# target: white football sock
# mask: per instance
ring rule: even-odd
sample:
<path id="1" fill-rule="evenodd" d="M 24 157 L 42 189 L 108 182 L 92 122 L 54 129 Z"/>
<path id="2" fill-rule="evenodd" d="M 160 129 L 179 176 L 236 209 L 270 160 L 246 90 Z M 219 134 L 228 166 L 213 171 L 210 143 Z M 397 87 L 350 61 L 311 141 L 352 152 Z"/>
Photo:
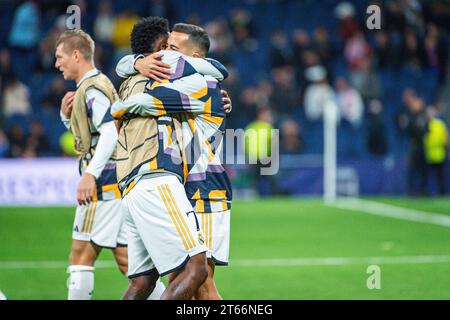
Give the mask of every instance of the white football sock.
<path id="1" fill-rule="evenodd" d="M 160 278 L 158 278 L 158 280 L 156 282 L 155 287 L 151 294 L 150 295 L 147 300 L 160 300 L 161 297 L 166 288 Z"/>
<path id="2" fill-rule="evenodd" d="M 95 268 L 93 266 L 77 265 L 73 265 L 68 267 L 68 272 L 70 275 L 68 282 L 68 300 L 91 300 L 94 288 L 94 272 Z"/>

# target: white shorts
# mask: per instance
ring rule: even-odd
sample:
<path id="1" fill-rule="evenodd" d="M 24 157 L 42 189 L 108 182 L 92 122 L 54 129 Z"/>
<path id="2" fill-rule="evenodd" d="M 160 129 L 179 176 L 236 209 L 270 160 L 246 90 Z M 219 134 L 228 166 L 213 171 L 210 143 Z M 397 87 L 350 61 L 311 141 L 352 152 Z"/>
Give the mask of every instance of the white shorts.
<path id="1" fill-rule="evenodd" d="M 127 209 L 126 218 L 128 241 L 128 277 L 133 278 L 147 273 L 155 268 L 163 276 L 183 267 L 192 256 L 207 251 L 204 241 L 204 236 L 200 229 L 196 215 L 185 193 L 184 187 L 175 176 L 169 175 L 165 176 L 151 177 L 140 180 L 122 200 Z"/>
<path id="2" fill-rule="evenodd" d="M 217 266 L 224 266 L 228 265 L 229 257 L 230 235 L 230 210 L 210 213 L 196 213 L 202 230 L 205 236 L 205 242 L 208 248 L 207 257 L 208 259 L 212 259 Z"/>
<path id="3" fill-rule="evenodd" d="M 127 246 L 127 240 L 124 221 L 124 212 L 122 208 L 122 199 L 113 199 L 115 200 L 99 201 L 93 201 L 86 205 L 77 205 L 72 235 L 73 240 L 89 241 L 100 247 L 109 248 L 115 248 L 118 246 Z"/>

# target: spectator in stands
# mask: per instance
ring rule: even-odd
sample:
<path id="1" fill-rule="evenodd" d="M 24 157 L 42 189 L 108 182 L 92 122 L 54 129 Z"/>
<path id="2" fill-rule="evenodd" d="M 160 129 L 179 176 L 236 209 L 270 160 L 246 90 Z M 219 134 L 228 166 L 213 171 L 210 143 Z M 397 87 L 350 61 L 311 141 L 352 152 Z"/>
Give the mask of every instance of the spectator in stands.
<path id="1" fill-rule="evenodd" d="M 410 27 L 414 28 L 414 32 L 418 34 L 423 34 L 424 30 L 424 23 L 422 13 L 422 6 L 419 0 L 410 0 L 408 1 L 400 1 L 401 5 L 403 5 L 402 12 L 404 13 L 406 25 Z"/>
<path id="2" fill-rule="evenodd" d="M 55 110 L 59 110 L 61 101 L 67 91 L 66 83 L 61 75 L 56 75 L 53 79 L 51 85 L 47 90 L 41 102 L 42 107 Z"/>
<path id="3" fill-rule="evenodd" d="M 447 157 L 447 153 L 449 144 L 449 136 L 447 127 L 444 121 L 437 117 L 437 111 L 434 107 L 430 107 L 427 109 L 428 119 L 428 131 L 424 137 L 424 143 L 426 160 L 428 168 L 428 173 L 432 173 L 435 175 L 437 184 L 437 190 L 438 194 L 443 195 L 445 194 L 445 165 Z"/>
<path id="4" fill-rule="evenodd" d="M 14 62 L 13 66 L 15 73 L 21 81 L 27 81 L 29 77 L 28 76 L 34 68 L 36 47 L 40 39 L 40 14 L 37 2 L 36 0 L 30 0 L 21 4 L 15 11 L 9 37 L 9 43 L 12 49 L 13 61 Z"/>
<path id="5" fill-rule="evenodd" d="M 257 118 L 246 127 L 245 130 L 246 136 L 250 138 L 245 138 L 245 153 L 247 158 L 252 166 L 252 171 L 254 180 L 260 196 L 265 196 L 270 195 L 273 190 L 273 177 L 261 175 L 261 168 L 271 165 L 266 160 L 271 157 L 271 153 L 272 143 L 276 143 L 272 139 L 273 120 L 271 108 L 266 106 L 258 108 Z"/>
<path id="6" fill-rule="evenodd" d="M 349 66 L 351 70 L 361 70 L 362 65 L 367 58 L 371 56 L 372 50 L 369 44 L 366 40 L 362 32 L 357 30 L 347 41 L 344 48 L 344 55 Z"/>
<path id="7" fill-rule="evenodd" d="M 203 25 L 202 19 L 199 14 L 194 12 L 195 13 L 191 13 L 186 19 L 186 23 L 199 26 Z"/>
<path id="8" fill-rule="evenodd" d="M 260 97 L 258 88 L 255 86 L 251 86 L 244 89 L 240 95 L 239 102 L 242 107 L 241 115 L 245 120 L 244 125 L 248 124 L 253 119 L 255 119 L 259 105 Z"/>
<path id="9" fill-rule="evenodd" d="M 402 33 L 406 26 L 406 18 L 403 9 L 403 2 L 395 0 L 393 1 L 385 2 L 388 4 L 383 8 L 386 15 L 386 28 L 392 33 Z"/>
<path id="10" fill-rule="evenodd" d="M 285 115 L 292 114 L 300 99 L 297 88 L 294 70 L 291 66 L 286 66 L 278 68 L 272 70 L 273 84 L 273 93 L 270 98 L 270 102 L 275 110 L 281 115 Z M 261 94 L 264 94 L 264 90 L 262 90 Z"/>
<path id="11" fill-rule="evenodd" d="M 46 73 L 50 73 L 54 71 L 54 60 L 55 62 L 54 51 L 55 38 L 53 32 L 50 32 L 41 42 L 39 46 L 39 53 L 38 57 L 37 66 L 38 71 Z"/>
<path id="12" fill-rule="evenodd" d="M 265 106 L 270 105 L 273 101 L 274 103 L 274 90 L 276 90 L 274 87 L 274 83 L 270 81 L 266 80 L 261 80 L 263 81 L 260 81 L 257 87 L 257 105 L 260 106 Z M 272 107 L 272 111 L 277 111 L 276 107 Z"/>
<path id="13" fill-rule="evenodd" d="M 333 49 L 329 39 L 329 35 L 326 28 L 323 26 L 319 26 L 314 29 L 313 46 L 316 51 L 320 56 L 321 60 L 324 64 L 326 64 L 330 63 L 330 61 L 333 55 Z"/>
<path id="14" fill-rule="evenodd" d="M 17 124 L 13 124 L 7 133 L 7 137 L 9 141 L 9 150 L 8 157 L 12 157 L 14 158 L 18 157 L 22 157 L 25 147 L 25 136 L 22 128 L 19 124 L 15 123 Z"/>
<path id="15" fill-rule="evenodd" d="M 233 33 L 235 45 L 239 48 L 245 51 L 253 51 L 257 49 L 258 44 L 255 38 L 254 32 L 252 24 L 252 17 L 251 13 L 247 10 L 243 8 L 237 8 L 231 11 L 230 22 L 231 29 Z"/>
<path id="16" fill-rule="evenodd" d="M 3 130 L 0 129 L 0 158 L 4 158 L 4 157 L 8 156 L 9 148 L 9 144 L 8 139 L 6 135 Z"/>
<path id="17" fill-rule="evenodd" d="M 393 64 L 392 58 L 390 52 L 390 48 L 389 35 L 385 30 L 380 30 L 375 33 L 374 46 L 374 54 L 377 68 L 384 69 Z"/>
<path id="18" fill-rule="evenodd" d="M 335 100 L 338 107 L 339 113 L 342 119 L 347 121 L 355 128 L 361 125 L 364 113 L 364 104 L 361 96 L 358 91 L 351 87 L 348 83 L 346 79 L 340 77 L 336 79 L 335 86 Z"/>
<path id="19" fill-rule="evenodd" d="M 237 129 L 238 128 L 242 128 L 249 122 L 245 122 L 245 112 L 241 103 L 241 99 L 239 99 L 240 94 L 242 90 L 242 87 L 240 82 L 240 78 L 238 70 L 231 65 L 227 65 L 227 67 L 229 74 L 228 78 L 224 80 L 223 84 L 223 88 L 227 91 L 230 97 L 235 97 L 233 101 L 233 111 L 229 115 L 229 116 L 226 120 L 226 124 L 227 128 Z"/>
<path id="20" fill-rule="evenodd" d="M 404 45 L 402 57 L 403 64 L 407 67 L 415 70 L 419 70 L 423 67 L 424 63 L 424 53 L 423 48 L 419 42 L 416 34 L 411 28 L 406 28 L 404 35 Z"/>
<path id="21" fill-rule="evenodd" d="M 65 131 L 60 137 L 59 141 L 59 145 L 62 155 L 72 157 L 76 156 L 76 151 L 74 147 L 74 139 L 73 134 L 69 131 Z"/>
<path id="22" fill-rule="evenodd" d="M 339 21 L 339 31 L 341 38 L 342 42 L 345 43 L 354 35 L 354 33 L 360 30 L 359 24 L 355 17 L 355 9 L 352 3 L 346 2 L 340 2 L 335 9 L 335 14 Z"/>
<path id="23" fill-rule="evenodd" d="M 233 40 L 233 35 L 230 30 L 228 23 L 224 18 L 218 18 L 206 24 L 205 28 L 210 38 L 210 47 L 209 56 L 220 61 L 224 64 L 230 64 L 232 60 Z"/>
<path id="24" fill-rule="evenodd" d="M 271 68 L 278 68 L 286 66 L 292 63 L 293 57 L 293 53 L 287 39 L 286 35 L 283 31 L 279 30 L 275 30 L 272 34 L 270 42 L 269 54 L 270 64 Z"/>
<path id="25" fill-rule="evenodd" d="M 439 81 L 443 82 L 447 76 L 448 62 L 448 56 L 449 48 L 448 37 L 443 36 L 435 24 L 431 23 L 427 27 L 427 33 L 424 42 L 425 58 L 426 66 L 438 70 L 439 75 L 438 76 Z"/>
<path id="26" fill-rule="evenodd" d="M 112 42 L 116 51 L 116 60 L 120 59 L 121 57 L 130 52 L 130 44 L 129 46 L 131 32 L 134 25 L 138 20 L 139 18 L 131 9 L 127 9 L 122 13 L 117 16 L 114 21 L 112 33 Z"/>
<path id="27" fill-rule="evenodd" d="M 48 139 L 45 135 L 43 126 L 40 121 L 35 120 L 31 122 L 29 135 L 26 137 L 26 141 L 24 151 L 24 157 L 29 157 L 46 156 L 50 154 L 51 148 Z"/>
<path id="28" fill-rule="evenodd" d="M 30 92 L 27 86 L 12 76 L 5 84 L 4 94 L 3 109 L 3 113 L 5 118 L 9 118 L 14 115 L 28 116 L 31 111 Z"/>
<path id="29" fill-rule="evenodd" d="M 281 127 L 281 137 L 280 154 L 300 154 L 303 148 L 303 139 L 301 133 L 301 129 L 298 123 L 291 119 L 289 119 L 282 122 Z"/>
<path id="30" fill-rule="evenodd" d="M 367 148 L 370 153 L 376 155 L 386 155 L 387 151 L 388 151 L 386 135 L 386 129 L 383 117 L 383 106 L 381 101 L 373 99 L 368 102 L 367 133 Z"/>
<path id="31" fill-rule="evenodd" d="M 381 99 L 382 88 L 379 76 L 373 66 L 373 61 L 370 57 L 366 57 L 360 61 L 359 68 L 358 70 L 352 70 L 350 73 L 350 82 L 352 86 L 360 93 L 364 101 L 367 101 L 373 99 Z"/>
<path id="32" fill-rule="evenodd" d="M 327 101 L 334 99 L 334 93 L 333 89 L 329 84 L 326 77 L 326 69 L 322 66 L 315 66 L 305 69 L 305 75 L 306 79 L 312 83 L 306 88 L 304 98 L 304 103 L 305 112 L 306 116 L 309 121 L 317 121 L 322 119 L 323 113 L 323 109 Z"/>
<path id="33" fill-rule="evenodd" d="M 171 5 L 170 1 L 164 0 L 148 0 L 147 3 L 148 3 L 148 7 L 147 12 L 148 12 L 148 16 L 157 16 L 166 18 L 168 21 L 172 21 L 174 18 L 174 14 L 175 10 Z"/>
<path id="34" fill-rule="evenodd" d="M 427 170 L 424 147 L 424 137 L 428 130 L 428 121 L 424 106 L 424 101 L 409 91 L 404 94 L 407 110 L 400 116 L 399 121 L 400 127 L 405 130 L 410 139 L 410 143 L 408 159 L 407 189 L 409 195 L 416 195 L 423 196 L 427 195 Z"/>
<path id="35" fill-rule="evenodd" d="M 11 62 L 10 51 L 6 48 L 4 48 L 0 50 L 0 96 L 1 98 L 1 93 L 4 89 L 5 84 L 8 79 L 12 77 L 13 71 L 12 73 Z"/>
<path id="36" fill-rule="evenodd" d="M 99 10 L 96 18 L 95 19 L 93 28 L 96 41 L 103 43 L 110 43 L 112 39 L 112 34 L 114 26 L 114 17 L 110 0 L 102 0 L 99 5 Z"/>
<path id="37" fill-rule="evenodd" d="M 321 66 L 325 68 L 327 81 L 330 83 L 331 81 L 331 74 L 327 68 L 327 66 L 323 64 L 322 63 L 320 56 L 317 51 L 313 48 L 307 50 L 305 50 L 303 54 L 302 61 L 303 59 L 303 72 L 298 79 L 299 79 L 299 84 L 303 91 L 307 84 L 309 84 L 309 80 L 307 79 L 306 78 L 306 72 L 305 72 L 307 68 L 320 65 Z"/>
<path id="38" fill-rule="evenodd" d="M 3 111 L 4 105 L 3 107 L 4 101 L 4 92 L 6 84 L 13 75 L 13 74 L 10 61 L 10 53 L 8 49 L 5 48 L 0 50 L 0 128 L 4 126 L 4 118 L 5 116 Z"/>
<path id="39" fill-rule="evenodd" d="M 293 60 L 295 67 L 304 69 L 303 68 L 303 55 L 306 50 L 311 48 L 311 46 L 310 39 L 308 34 L 305 30 L 301 29 L 296 29 L 293 33 L 292 40 Z"/>

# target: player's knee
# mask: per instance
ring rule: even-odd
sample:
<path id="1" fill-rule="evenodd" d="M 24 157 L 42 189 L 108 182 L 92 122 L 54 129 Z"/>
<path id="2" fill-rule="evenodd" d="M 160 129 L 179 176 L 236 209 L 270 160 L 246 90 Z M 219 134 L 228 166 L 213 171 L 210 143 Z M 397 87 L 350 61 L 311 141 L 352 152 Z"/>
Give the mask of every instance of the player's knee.
<path id="1" fill-rule="evenodd" d="M 195 298 L 197 300 L 208 300 L 209 298 L 209 288 L 207 283 L 208 281 L 208 279 L 206 279 L 204 283 L 200 286 L 196 293 Z"/>
<path id="2" fill-rule="evenodd" d="M 171 273 L 170 273 L 167 278 L 168 282 L 168 284 L 172 283 L 175 279 L 180 273 L 179 271 L 175 271 Z"/>
<path id="3" fill-rule="evenodd" d="M 98 248 L 91 243 L 78 241 L 73 243 L 72 244 L 69 260 L 69 265 L 87 265 L 91 266 L 94 265 L 96 259 L 99 252 L 100 252 L 100 248 Z"/>
<path id="4" fill-rule="evenodd" d="M 126 275 L 128 271 L 128 264 L 123 262 L 119 262 L 118 264 L 119 270 L 120 270 L 122 274 Z"/>
<path id="5" fill-rule="evenodd" d="M 206 266 L 203 266 L 199 267 L 199 268 L 197 272 L 199 273 L 196 274 L 198 278 L 197 280 L 199 284 L 200 284 L 204 283 L 207 278 L 208 274 L 208 272 Z"/>
<path id="6" fill-rule="evenodd" d="M 206 263 L 202 263 L 201 260 L 199 260 L 194 262 L 189 270 L 189 277 L 191 281 L 199 285 L 200 285 L 206 281 L 208 274 Z"/>
<path id="7" fill-rule="evenodd" d="M 69 260 L 69 264 L 72 265 L 87 264 L 82 260 L 86 260 L 83 248 L 79 247 L 72 247 L 70 254 Z"/>
<path id="8" fill-rule="evenodd" d="M 126 256 L 117 256 L 116 254 L 116 261 L 120 271 L 125 275 L 127 273 L 128 269 L 128 261 Z"/>
<path id="9" fill-rule="evenodd" d="M 138 277 L 131 279 L 130 283 L 134 290 L 142 292 L 142 291 L 146 291 L 150 292 L 152 288 L 151 289 L 151 284 L 143 277 Z"/>
<path id="10" fill-rule="evenodd" d="M 131 285 L 134 289 L 142 292 L 144 291 L 149 293 L 150 294 L 153 290 L 155 286 L 157 278 L 156 278 L 152 275 L 146 275 L 137 277 L 131 279 Z"/>

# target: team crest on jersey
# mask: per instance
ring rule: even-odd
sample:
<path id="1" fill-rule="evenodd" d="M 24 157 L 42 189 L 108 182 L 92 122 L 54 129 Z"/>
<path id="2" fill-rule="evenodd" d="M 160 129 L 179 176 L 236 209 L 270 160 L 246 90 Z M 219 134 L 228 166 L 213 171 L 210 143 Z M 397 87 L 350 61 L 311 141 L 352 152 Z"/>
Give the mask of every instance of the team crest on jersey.
<path id="1" fill-rule="evenodd" d="M 205 243 L 205 239 L 204 235 L 202 231 L 198 231 L 198 240 L 201 245 L 204 245 Z"/>

